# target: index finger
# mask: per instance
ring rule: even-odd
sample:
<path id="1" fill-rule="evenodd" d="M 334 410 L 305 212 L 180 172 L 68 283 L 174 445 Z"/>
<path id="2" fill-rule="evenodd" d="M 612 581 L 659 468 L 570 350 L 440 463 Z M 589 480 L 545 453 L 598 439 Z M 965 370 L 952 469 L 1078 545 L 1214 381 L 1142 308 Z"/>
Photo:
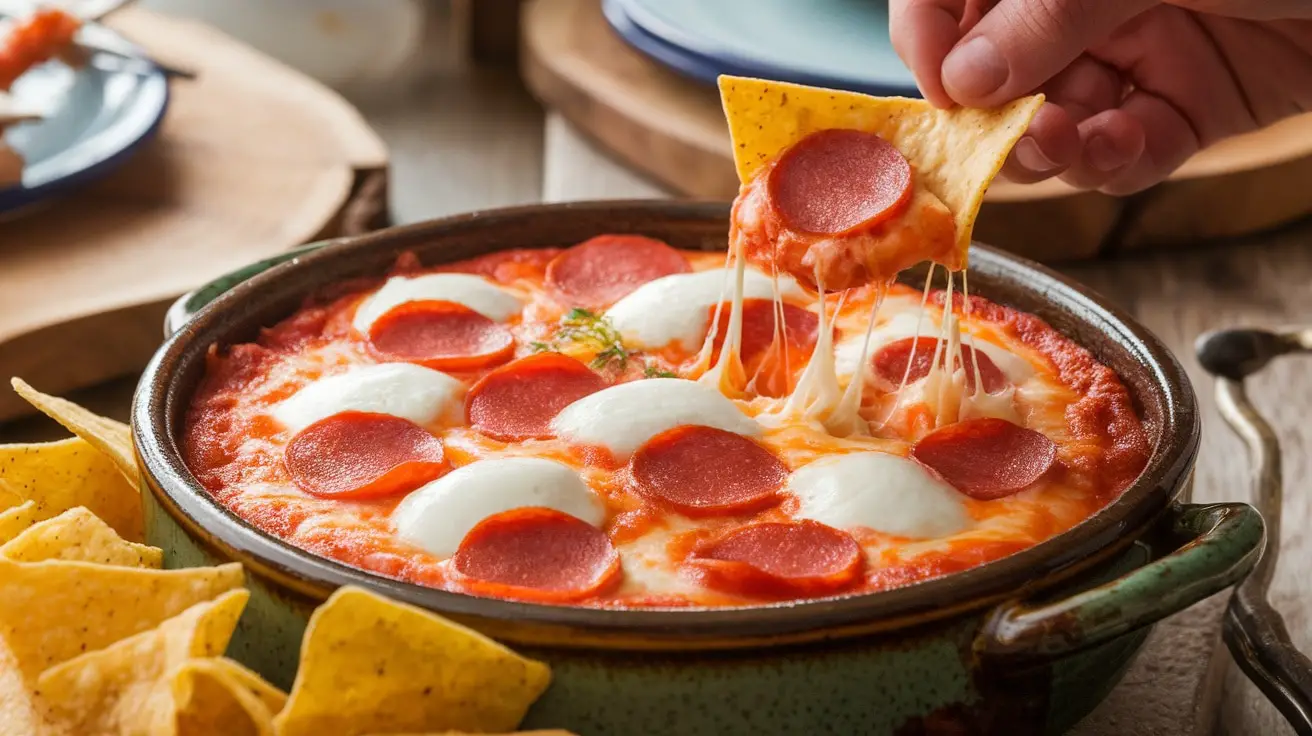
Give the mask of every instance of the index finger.
<path id="1" fill-rule="evenodd" d="M 942 62 L 961 37 L 960 25 L 968 0 L 889 0 L 890 38 L 895 51 L 911 71 L 924 98 L 936 107 L 947 108 L 955 103 L 945 90 L 941 80 Z"/>

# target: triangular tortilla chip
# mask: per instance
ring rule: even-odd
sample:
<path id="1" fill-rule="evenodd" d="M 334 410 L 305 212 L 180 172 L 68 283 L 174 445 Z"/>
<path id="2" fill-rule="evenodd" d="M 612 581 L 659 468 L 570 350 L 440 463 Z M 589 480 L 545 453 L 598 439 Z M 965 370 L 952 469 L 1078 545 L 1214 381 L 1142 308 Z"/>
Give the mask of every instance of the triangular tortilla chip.
<path id="1" fill-rule="evenodd" d="M 126 424 L 97 415 L 70 401 L 41 393 L 17 377 L 11 379 L 11 384 L 17 393 L 36 408 L 110 457 L 125 477 L 134 487 L 138 486 L 140 478 L 134 454 L 131 430 Z"/>
<path id="2" fill-rule="evenodd" d="M 0 640 L 0 736 L 46 736 L 51 730 L 42 721 L 33 689 L 25 682 L 14 658 L 4 641 Z"/>
<path id="3" fill-rule="evenodd" d="M 75 437 L 55 442 L 0 445 L 0 490 L 14 503 L 35 501 L 35 521 L 52 518 L 71 508 L 83 506 L 108 524 L 126 540 L 139 543 L 144 538 L 141 498 L 137 487 L 124 478 L 113 460 L 85 440 Z M 9 541 L 1 535 L 0 541 Z"/>
<path id="4" fill-rule="evenodd" d="M 946 206 L 955 220 L 959 248 L 964 251 L 969 245 L 974 224 L 987 187 L 1000 170 L 1009 153 L 1043 103 L 1043 95 L 1031 95 L 994 110 L 964 108 L 940 109 L 923 100 L 894 97 L 883 98 L 862 94 L 749 78 L 722 76 L 718 79 L 722 102 L 732 139 L 734 159 L 740 179 L 744 183 L 803 137 L 820 130 L 837 128 L 861 130 L 879 135 L 899 150 L 912 166 L 917 180 Z"/>
<path id="5" fill-rule="evenodd" d="M 120 640 L 155 627 L 199 602 L 208 601 L 243 584 L 243 573 L 240 564 L 166 571 L 106 566 L 82 562 L 54 561 L 21 563 L 0 559 L 0 638 L 8 642 L 20 671 L 29 679 L 46 669 L 86 652 L 96 651 Z"/>
<path id="6" fill-rule="evenodd" d="M 513 730 L 550 682 L 550 670 L 543 664 L 520 656 L 480 634 L 425 611 L 354 588 L 342 588 L 313 613 L 303 641 L 300 665 L 286 708 L 274 719 L 279 736 L 320 736 L 327 733 L 349 736 L 364 734 L 458 730 L 495 733 Z"/>
<path id="7" fill-rule="evenodd" d="M 38 703 L 48 721 L 76 733 L 97 734 L 174 734 L 178 707 L 174 699 L 174 677 L 189 659 L 219 656 L 226 648 L 249 595 L 246 590 L 233 590 L 212 601 L 197 604 L 154 628 L 119 641 L 103 649 L 86 653 L 43 671 L 37 681 Z"/>
<path id="8" fill-rule="evenodd" d="M 36 523 L 38 515 L 38 507 L 34 501 L 25 501 L 19 505 L 8 508 L 0 513 L 0 544 L 8 542 Z"/>
<path id="9" fill-rule="evenodd" d="M 176 710 L 176 736 L 210 736 L 217 733 L 226 736 L 273 736 L 273 715 L 277 710 L 249 688 L 228 664 L 237 664 L 224 658 L 190 660 L 183 664 L 174 675 L 172 686 L 173 699 Z"/>
<path id="10" fill-rule="evenodd" d="M 21 562 L 38 562 L 50 559 L 87 562 L 114 566 L 158 568 L 162 565 L 162 549 L 125 541 L 114 530 L 84 507 L 77 507 L 30 527 L 0 547 L 0 557 Z"/>
<path id="11" fill-rule="evenodd" d="M 258 674 L 232 659 L 224 658 L 213 659 L 213 665 L 225 671 L 232 680 L 245 688 L 252 694 L 273 714 L 280 712 L 286 704 L 289 695 L 267 681 Z"/>

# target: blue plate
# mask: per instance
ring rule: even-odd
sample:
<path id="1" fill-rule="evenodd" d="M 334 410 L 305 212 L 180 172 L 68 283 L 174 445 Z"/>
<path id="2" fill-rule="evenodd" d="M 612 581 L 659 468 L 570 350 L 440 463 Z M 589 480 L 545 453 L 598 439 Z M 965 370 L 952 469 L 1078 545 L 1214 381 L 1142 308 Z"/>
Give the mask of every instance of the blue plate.
<path id="1" fill-rule="evenodd" d="M 25 164 L 20 184 L 0 189 L 0 213 L 15 211 L 80 184 L 104 176 L 126 160 L 133 151 L 154 136 L 167 108 L 169 97 L 168 82 L 162 73 L 146 64 L 135 64 L 133 69 L 114 70 L 109 61 L 103 69 L 92 64 L 76 70 L 56 61 L 36 67 L 20 78 L 10 91 L 18 109 L 42 112 L 44 120 L 11 126 L 5 133 L 5 141 L 23 156 Z M 105 26 L 86 25 L 78 38 L 91 46 L 128 50 L 136 48 Z"/>
<path id="2" fill-rule="evenodd" d="M 603 0 L 603 10 L 609 23 L 628 43 L 659 62 L 683 74 L 712 84 L 720 73 L 756 77 L 884 95 L 919 96 L 914 79 L 893 50 L 889 39 L 887 2 L 877 0 Z"/>

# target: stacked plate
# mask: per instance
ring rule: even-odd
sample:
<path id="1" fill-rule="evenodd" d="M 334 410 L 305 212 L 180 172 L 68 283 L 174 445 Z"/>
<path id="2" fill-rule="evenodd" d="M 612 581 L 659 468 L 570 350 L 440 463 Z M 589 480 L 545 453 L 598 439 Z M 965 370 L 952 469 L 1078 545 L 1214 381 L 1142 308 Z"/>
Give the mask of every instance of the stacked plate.
<path id="1" fill-rule="evenodd" d="M 0 183 L 0 216 L 16 211 L 75 186 L 105 176 L 125 161 L 130 154 L 153 137 L 164 115 L 169 100 L 168 85 L 163 73 L 144 62 L 119 68 L 98 66 L 95 61 L 76 70 L 54 60 L 29 71 L 16 81 L 7 100 L 0 99 L 0 105 L 9 105 L 15 110 L 38 113 L 42 119 L 0 129 L 0 136 L 23 157 L 25 164 L 20 182 L 7 186 Z M 129 42 L 104 26 L 89 24 L 82 28 L 78 39 L 90 47 L 135 49 Z M 4 31 L 0 29 L 0 46 L 4 45 Z"/>
<path id="2" fill-rule="evenodd" d="M 894 52 L 889 38 L 888 7 L 884 0 L 714 0 L 603 0 L 603 10 L 609 23 L 630 45 L 662 64 L 692 78 L 712 84 L 720 73 L 749 76 L 884 95 L 919 96 L 912 76 Z"/>

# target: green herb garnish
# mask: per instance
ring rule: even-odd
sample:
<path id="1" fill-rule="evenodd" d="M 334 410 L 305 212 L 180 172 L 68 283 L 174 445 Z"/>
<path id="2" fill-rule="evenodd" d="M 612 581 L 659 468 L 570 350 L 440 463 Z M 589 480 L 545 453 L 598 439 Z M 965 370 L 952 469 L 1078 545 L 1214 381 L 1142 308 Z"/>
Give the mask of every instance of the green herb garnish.
<path id="1" fill-rule="evenodd" d="M 532 343 L 534 351 L 558 349 L 562 344 L 571 343 L 591 350 L 596 353 L 590 364 L 593 369 L 601 371 L 605 370 L 622 371 L 627 367 L 629 358 L 636 352 L 625 348 L 620 334 L 606 317 L 581 308 L 574 308 L 562 318 L 559 328 L 552 343 Z"/>
<path id="2" fill-rule="evenodd" d="M 676 378 L 678 377 L 676 373 L 666 370 L 661 369 L 649 362 L 644 368 L 644 375 L 648 378 Z"/>

